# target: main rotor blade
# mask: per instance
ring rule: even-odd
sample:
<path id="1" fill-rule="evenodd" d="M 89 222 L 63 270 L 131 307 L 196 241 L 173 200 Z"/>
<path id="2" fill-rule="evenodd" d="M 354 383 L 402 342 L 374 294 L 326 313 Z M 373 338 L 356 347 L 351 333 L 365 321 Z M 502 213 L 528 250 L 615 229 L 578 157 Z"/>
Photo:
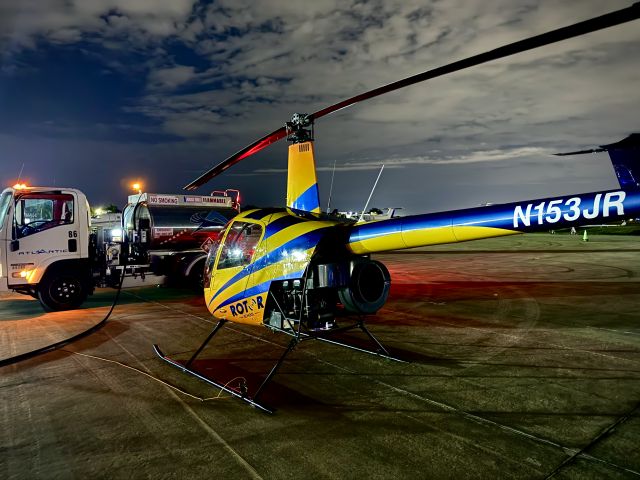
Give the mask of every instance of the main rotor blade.
<path id="1" fill-rule="evenodd" d="M 237 152 L 209 170 L 183 188 L 186 190 L 193 190 L 206 183 L 214 177 L 220 174 L 243 159 L 256 153 L 286 136 L 286 128 L 283 126 Z"/>
<path id="2" fill-rule="evenodd" d="M 360 94 L 318 111 L 310 115 L 310 119 L 317 119 L 360 102 L 418 83 L 484 63 L 513 55 L 599 30 L 625 23 L 640 18 L 640 2 L 636 2 L 629 7 L 581 22 L 522 40 L 427 71 Z"/>
<path id="3" fill-rule="evenodd" d="M 317 119 L 366 100 L 412 85 L 494 60 L 507 57 L 519 53 L 624 23 L 640 18 L 640 2 L 636 2 L 629 7 L 519 41 L 424 72 L 357 95 L 315 112 L 308 117 L 312 120 Z M 281 128 L 269 134 L 234 154 L 186 186 L 185 190 L 193 190 L 211 179 L 239 161 L 261 150 L 286 136 L 286 127 Z"/>

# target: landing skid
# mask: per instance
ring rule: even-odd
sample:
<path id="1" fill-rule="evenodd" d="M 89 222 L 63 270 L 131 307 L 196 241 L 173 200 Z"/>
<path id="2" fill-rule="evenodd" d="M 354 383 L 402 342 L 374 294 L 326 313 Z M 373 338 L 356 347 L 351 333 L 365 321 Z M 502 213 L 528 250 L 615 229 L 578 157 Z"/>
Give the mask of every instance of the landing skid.
<path id="1" fill-rule="evenodd" d="M 267 413 L 273 413 L 274 410 L 257 401 L 260 395 L 276 373 L 289 353 L 302 341 L 315 339 L 327 343 L 352 349 L 360 352 L 378 356 L 391 360 L 401 362 L 406 361 L 390 355 L 388 351 L 366 327 L 361 319 L 354 325 L 329 331 L 320 332 L 293 330 L 289 330 L 271 327 L 271 329 L 284 333 L 292 337 L 284 352 L 269 372 L 253 395 L 253 397 L 249 396 L 247 386 L 243 383 L 238 389 L 232 388 L 206 376 L 192 369 L 191 365 L 206 346 L 227 321 L 221 319 L 204 341 L 188 361 L 184 364 L 172 359 L 164 354 L 157 344 L 153 344 L 154 351 L 160 358 L 176 368 L 197 378 Z M 327 337 L 335 333 L 350 330 L 356 328 L 360 328 L 376 346 L 377 350 L 368 350 L 328 338 Z"/>
<path id="2" fill-rule="evenodd" d="M 407 363 L 407 361 L 391 355 L 378 339 L 374 336 L 366 326 L 363 319 L 359 319 L 355 324 L 349 326 L 336 328 L 331 330 L 311 331 L 304 331 L 293 329 L 283 329 L 271 326 L 267 327 L 278 332 L 284 333 L 290 336 L 299 337 L 299 341 L 308 340 L 316 340 L 327 343 L 347 348 L 364 353 L 377 356 L 398 362 Z M 354 346 L 349 344 L 328 338 L 334 334 L 353 330 L 359 328 L 371 341 L 377 348 L 376 350 L 371 350 Z"/>
<path id="3" fill-rule="evenodd" d="M 229 387 L 221 384 L 208 377 L 205 376 L 187 367 L 165 355 L 160 349 L 158 345 L 154 344 L 153 346 L 156 354 L 163 360 L 186 373 L 190 374 L 203 381 L 242 400 L 250 405 L 259 409 L 267 413 L 273 413 L 273 410 L 257 402 L 253 399 L 247 396 L 245 391 L 246 386 L 238 390 Z"/>

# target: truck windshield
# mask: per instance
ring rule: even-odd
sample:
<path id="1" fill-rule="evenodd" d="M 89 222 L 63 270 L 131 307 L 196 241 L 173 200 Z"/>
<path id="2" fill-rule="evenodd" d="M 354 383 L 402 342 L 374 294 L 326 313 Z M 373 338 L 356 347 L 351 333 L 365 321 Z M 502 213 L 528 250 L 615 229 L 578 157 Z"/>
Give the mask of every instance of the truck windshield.
<path id="1" fill-rule="evenodd" d="M 74 223 L 73 214 L 73 195 L 67 194 L 46 192 L 36 193 L 29 193 L 19 196 L 16 201 L 16 208 L 15 219 L 18 238 L 26 237 L 44 230 L 62 225 L 68 225 Z"/>
<path id="2" fill-rule="evenodd" d="M 12 196 L 12 192 L 4 192 L 0 198 L 0 230 L 2 230 L 4 223 L 4 219 L 8 211 Z"/>

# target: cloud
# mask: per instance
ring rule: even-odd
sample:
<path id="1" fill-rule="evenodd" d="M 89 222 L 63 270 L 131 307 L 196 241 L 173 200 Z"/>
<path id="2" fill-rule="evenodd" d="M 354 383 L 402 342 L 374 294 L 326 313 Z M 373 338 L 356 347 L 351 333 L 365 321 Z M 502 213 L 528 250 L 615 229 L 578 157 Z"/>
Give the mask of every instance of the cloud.
<path id="1" fill-rule="evenodd" d="M 193 66 L 176 65 L 171 67 L 158 69 L 151 72 L 148 77 L 148 84 L 150 89 L 155 90 L 173 90 L 177 87 L 188 83 L 196 79 L 197 75 Z"/>
<path id="2" fill-rule="evenodd" d="M 284 122 L 293 111 L 309 112 L 357 93 L 480 51 L 583 19 L 627 4 L 621 1 L 605 8 L 594 1 L 572 2 L 559 8 L 550 2 L 524 2 L 494 1 L 481 4 L 425 2 L 314 2 L 313 6 L 272 0 L 256 9 L 248 2 L 217 1 L 201 9 L 196 38 L 183 38 L 211 65 L 197 77 L 205 92 L 172 96 L 156 104 L 158 116 L 166 115 L 165 127 L 175 134 L 200 136 L 203 130 L 193 127 L 193 114 L 206 105 L 235 123 L 227 129 L 236 133 L 236 121 L 241 118 L 247 131 L 246 142 L 251 142 L 250 132 L 263 133 Z M 336 114 L 355 133 L 359 129 L 351 124 L 367 122 L 384 124 L 389 137 L 406 143 L 409 132 L 418 133 L 415 124 L 427 125 L 431 136 L 437 132 L 461 132 L 477 136 L 496 131 L 501 142 L 522 140 L 522 133 L 535 125 L 550 125 L 539 133 L 545 137 L 568 119 L 587 120 L 585 131 L 602 131 L 602 123 L 612 133 L 611 123 L 588 121 L 618 108 L 636 95 L 633 88 L 640 76 L 636 63 L 628 61 L 639 41 L 631 26 L 617 27 L 616 34 L 599 34 L 474 69 L 403 90 Z M 157 97 L 143 99 L 145 109 L 150 108 Z M 173 101 L 182 106 L 179 112 L 170 106 Z"/>
<path id="3" fill-rule="evenodd" d="M 88 41 L 100 41 L 105 38 L 122 38 L 124 44 L 138 44 L 146 43 L 177 34 L 184 28 L 193 8 L 193 0 L 23 0 L 19 2 L 3 2 L 0 6 L 0 42 L 14 49 L 35 48 L 38 41 L 58 43 L 75 43 L 82 39 Z"/>
<path id="4" fill-rule="evenodd" d="M 336 164 L 335 171 L 356 171 L 379 170 L 383 164 L 386 169 L 399 169 L 419 165 L 455 165 L 511 161 L 523 159 L 535 159 L 539 161 L 554 153 L 547 149 L 532 147 L 517 148 L 501 150 L 481 150 L 465 154 L 438 156 L 436 152 L 431 156 L 400 157 Z M 248 173 L 236 174 L 231 173 L 230 175 L 247 176 L 257 176 L 267 174 L 279 174 L 288 172 L 286 168 L 261 168 Z M 320 166 L 316 168 L 318 172 L 334 171 L 333 166 Z"/>

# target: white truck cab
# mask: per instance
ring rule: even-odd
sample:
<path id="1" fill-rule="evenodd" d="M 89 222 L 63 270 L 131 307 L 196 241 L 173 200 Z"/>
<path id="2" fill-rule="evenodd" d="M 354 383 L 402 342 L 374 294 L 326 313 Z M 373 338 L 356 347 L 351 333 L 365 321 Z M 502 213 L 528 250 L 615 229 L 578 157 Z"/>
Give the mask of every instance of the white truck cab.
<path id="1" fill-rule="evenodd" d="M 73 309 L 79 307 L 96 286 L 116 286 L 126 275 L 144 280 L 149 273 L 155 278 L 178 280 L 179 285 L 200 286 L 207 252 L 203 249 L 223 231 L 225 223 L 239 212 L 239 192 L 236 200 L 226 195 L 198 196 L 194 195 L 142 193 L 130 196 L 128 205 L 123 214 L 103 214 L 91 221 L 90 208 L 85 195 L 78 189 L 53 187 L 28 187 L 24 185 L 16 185 L 0 193 L 0 290 L 11 290 L 36 297 L 47 311 Z"/>
<path id="2" fill-rule="evenodd" d="M 31 295 L 39 299 L 46 310 L 62 310 L 75 308 L 81 304 L 92 289 L 90 257 L 90 209 L 85 195 L 77 189 L 53 187 L 28 187 L 24 185 L 17 185 L 0 193 L 0 290 L 13 290 Z"/>

